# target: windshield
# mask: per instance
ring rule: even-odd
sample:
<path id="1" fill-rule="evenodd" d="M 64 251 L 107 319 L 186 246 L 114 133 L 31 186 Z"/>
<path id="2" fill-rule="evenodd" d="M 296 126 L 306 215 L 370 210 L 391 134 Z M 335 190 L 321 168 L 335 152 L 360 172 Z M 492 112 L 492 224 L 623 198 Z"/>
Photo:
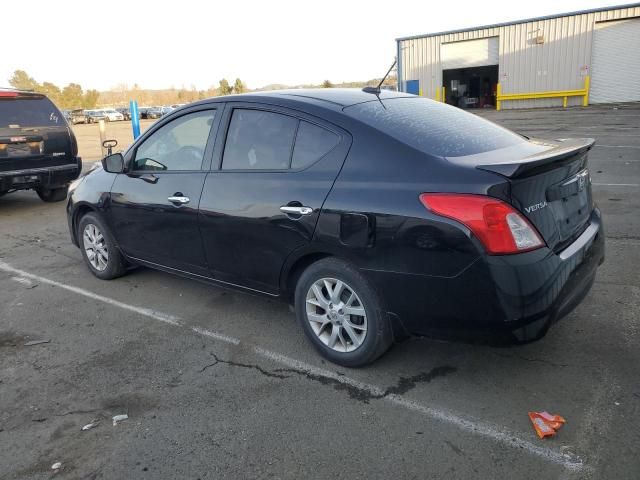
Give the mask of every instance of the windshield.
<path id="1" fill-rule="evenodd" d="M 419 97 L 409 98 L 399 98 L 385 99 L 352 105 L 344 109 L 345 113 L 423 152 L 442 157 L 456 157 L 476 154 L 516 145 L 525 141 L 522 137 L 491 122 L 452 106 Z"/>
<path id="2" fill-rule="evenodd" d="M 0 128 L 42 127 L 47 126 L 65 125 L 64 117 L 51 101 L 45 97 L 21 97 L 13 98 L 0 98 Z"/>

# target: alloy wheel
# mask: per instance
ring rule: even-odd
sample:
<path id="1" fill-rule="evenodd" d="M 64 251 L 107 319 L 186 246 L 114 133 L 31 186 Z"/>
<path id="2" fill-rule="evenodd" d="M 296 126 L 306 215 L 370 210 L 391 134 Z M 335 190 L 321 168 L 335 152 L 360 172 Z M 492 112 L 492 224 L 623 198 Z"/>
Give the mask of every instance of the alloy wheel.
<path id="1" fill-rule="evenodd" d="M 85 226 L 83 233 L 83 245 L 87 257 L 91 265 L 98 271 L 103 271 L 107 268 L 109 256 L 105 238 L 101 231 L 96 225 L 90 223 Z"/>
<path id="2" fill-rule="evenodd" d="M 314 282 L 309 289 L 306 296 L 306 316 L 313 331 L 321 342 L 334 351 L 345 353 L 354 351 L 361 346 L 365 339 L 367 332 L 367 317 L 365 307 L 352 287 L 340 280 L 332 278 L 323 278 Z"/>

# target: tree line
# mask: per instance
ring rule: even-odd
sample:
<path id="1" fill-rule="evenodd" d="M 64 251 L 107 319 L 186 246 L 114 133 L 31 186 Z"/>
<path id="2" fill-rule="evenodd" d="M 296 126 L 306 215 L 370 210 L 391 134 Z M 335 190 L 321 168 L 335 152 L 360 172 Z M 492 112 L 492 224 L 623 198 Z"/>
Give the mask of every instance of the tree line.
<path id="1" fill-rule="evenodd" d="M 127 105 L 130 99 L 135 99 L 140 106 L 167 105 L 187 103 L 215 96 L 232 94 L 237 93 L 243 93 L 248 91 L 243 81 L 238 78 L 232 85 L 228 80 L 223 78 L 218 82 L 218 86 L 212 86 L 204 90 L 199 90 L 193 85 L 189 88 L 184 87 L 180 88 L 173 87 L 166 89 L 157 90 L 143 89 L 137 83 L 130 86 L 126 84 L 120 84 L 107 91 L 100 92 L 99 104 L 104 105 Z"/>
<path id="2" fill-rule="evenodd" d="M 50 82 L 46 82 L 40 83 L 30 76 L 24 70 L 16 70 L 9 80 L 9 84 L 17 89 L 30 90 L 47 95 L 59 108 L 92 108 L 96 106 L 99 96 L 99 91 L 92 89 L 83 92 L 81 85 L 74 83 L 70 83 L 66 86 L 61 88 Z"/>
<path id="3" fill-rule="evenodd" d="M 50 82 L 39 83 L 24 70 L 16 70 L 9 80 L 10 85 L 17 89 L 31 90 L 45 94 L 59 107 L 65 109 L 81 108 L 90 109 L 99 106 L 126 106 L 132 98 L 141 106 L 167 105 L 187 103 L 215 96 L 244 93 L 250 91 L 240 78 L 236 78 L 232 85 L 226 78 L 221 79 L 216 86 L 212 86 L 204 90 L 199 90 L 193 85 L 189 88 L 184 87 L 158 90 L 143 89 L 137 84 L 130 86 L 126 84 L 120 84 L 107 91 L 100 92 L 94 89 L 83 91 L 81 84 L 71 83 L 62 88 Z M 285 88 L 312 87 L 332 88 L 336 87 L 359 88 L 368 85 L 377 85 L 380 79 L 372 79 L 365 82 L 346 82 L 334 84 L 328 79 L 317 85 L 301 85 L 294 87 L 278 84 L 270 85 L 257 90 L 268 90 Z M 395 85 L 396 80 L 395 76 L 391 75 L 385 80 L 384 85 Z"/>
<path id="4" fill-rule="evenodd" d="M 40 83 L 23 70 L 16 70 L 9 80 L 9 84 L 14 88 L 33 91 L 47 95 L 59 108 L 68 109 L 79 108 L 90 109 L 100 105 L 127 105 L 130 99 L 136 99 L 140 105 L 162 105 L 186 103 L 214 96 L 246 92 L 247 88 L 242 80 L 238 77 L 232 85 L 224 78 L 219 81 L 217 87 L 213 86 L 205 90 L 197 90 L 194 85 L 189 89 L 183 87 L 179 89 L 173 88 L 162 90 L 152 90 L 142 89 L 136 83 L 131 87 L 121 84 L 108 91 L 100 92 L 94 89 L 83 91 L 81 85 L 73 82 L 62 88 L 48 81 Z"/>

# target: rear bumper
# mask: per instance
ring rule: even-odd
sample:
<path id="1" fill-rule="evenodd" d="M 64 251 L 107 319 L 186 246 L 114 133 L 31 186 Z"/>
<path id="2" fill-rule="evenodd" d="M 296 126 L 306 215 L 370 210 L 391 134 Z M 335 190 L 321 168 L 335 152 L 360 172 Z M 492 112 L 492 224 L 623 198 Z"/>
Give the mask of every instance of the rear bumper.
<path id="1" fill-rule="evenodd" d="M 78 156 L 75 163 L 54 166 L 6 171 L 0 171 L 0 191 L 17 190 L 43 187 L 50 188 L 67 185 L 69 183 L 79 177 L 81 169 L 81 161 Z"/>
<path id="2" fill-rule="evenodd" d="M 427 334 L 442 330 L 498 329 L 512 332 L 521 341 L 533 340 L 543 335 L 551 324 L 569 313 L 588 293 L 594 281 L 598 266 L 604 261 L 604 233 L 599 209 L 592 212 L 589 226 L 578 239 L 561 252 L 556 253 L 546 248 L 517 255 L 503 256 L 483 256 L 458 275 L 450 278 L 410 275 L 394 272 L 366 271 L 384 298 L 388 311 L 399 318 L 404 328 L 412 333 Z"/>

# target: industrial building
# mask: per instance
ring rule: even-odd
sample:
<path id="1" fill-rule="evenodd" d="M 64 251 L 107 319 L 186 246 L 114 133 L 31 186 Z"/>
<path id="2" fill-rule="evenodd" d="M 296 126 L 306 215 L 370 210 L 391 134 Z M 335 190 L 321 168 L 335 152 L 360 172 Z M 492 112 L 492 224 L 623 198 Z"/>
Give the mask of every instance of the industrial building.
<path id="1" fill-rule="evenodd" d="M 466 29 L 407 37 L 397 39 L 398 89 L 465 108 L 494 108 L 503 109 L 581 105 L 640 101 L 640 3 L 636 3 Z"/>

